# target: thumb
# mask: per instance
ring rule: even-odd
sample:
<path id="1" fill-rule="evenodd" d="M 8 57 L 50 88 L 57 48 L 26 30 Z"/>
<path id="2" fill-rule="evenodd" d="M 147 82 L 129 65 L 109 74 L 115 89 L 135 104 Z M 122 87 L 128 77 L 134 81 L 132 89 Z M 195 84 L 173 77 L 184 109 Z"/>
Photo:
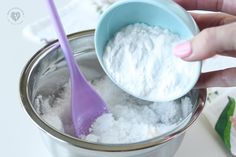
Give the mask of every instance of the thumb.
<path id="1" fill-rule="evenodd" d="M 219 54 L 223 52 L 235 52 L 236 48 L 236 23 L 232 23 L 226 25 L 215 27 L 205 29 L 195 36 L 191 41 L 187 41 L 178 45 L 174 47 L 173 51 L 174 55 L 183 59 L 187 61 L 192 61 L 201 60 L 214 56 L 215 54 Z"/>

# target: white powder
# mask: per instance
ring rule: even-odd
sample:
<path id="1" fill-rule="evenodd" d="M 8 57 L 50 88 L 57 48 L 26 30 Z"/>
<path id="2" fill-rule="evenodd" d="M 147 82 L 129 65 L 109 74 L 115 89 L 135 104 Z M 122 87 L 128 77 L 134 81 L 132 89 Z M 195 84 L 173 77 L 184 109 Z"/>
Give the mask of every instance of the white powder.
<path id="1" fill-rule="evenodd" d="M 172 100 L 182 96 L 187 93 L 188 88 L 190 88 L 194 77 L 199 73 L 199 68 L 195 62 L 186 62 L 176 57 L 172 53 L 172 47 L 181 40 L 178 35 L 160 27 L 149 26 L 141 23 L 137 23 L 135 24 L 129 25 L 120 30 L 107 44 L 103 57 L 106 70 L 109 74 L 115 83 L 129 93 L 137 97 L 145 99 L 145 100 L 158 101 Z"/>
<path id="2" fill-rule="evenodd" d="M 110 112 L 109 114 L 105 114 L 98 118 L 91 128 L 91 133 L 88 135 L 83 137 L 83 139 L 94 142 L 105 143 L 131 143 L 149 139 L 158 136 L 175 128 L 192 110 L 192 105 L 188 97 L 182 98 L 181 100 L 162 103 L 155 103 L 141 100 L 127 94 L 113 84 L 107 76 L 91 81 L 91 83 L 106 102 Z M 69 84 L 65 84 L 59 91 L 55 91 L 56 95 L 40 96 L 42 95 L 37 96 L 34 106 L 36 110 L 46 122 L 58 130 L 74 136 L 74 132 L 71 118 L 70 105 L 70 88 Z"/>

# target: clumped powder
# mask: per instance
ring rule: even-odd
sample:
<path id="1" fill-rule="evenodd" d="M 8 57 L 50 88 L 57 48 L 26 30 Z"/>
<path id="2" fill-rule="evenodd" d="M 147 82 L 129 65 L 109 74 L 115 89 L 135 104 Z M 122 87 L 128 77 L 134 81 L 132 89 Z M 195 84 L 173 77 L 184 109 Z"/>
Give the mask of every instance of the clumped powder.
<path id="1" fill-rule="evenodd" d="M 103 56 L 103 60 L 106 70 L 114 81 L 118 85 L 129 93 L 135 96 L 154 101 L 160 101 L 172 100 L 182 96 L 188 92 L 188 88 L 192 88 L 195 82 L 193 82 L 195 77 L 199 74 L 199 67 L 197 62 L 187 62 L 175 57 L 172 53 L 172 48 L 176 43 L 181 41 L 180 36 L 164 28 L 156 26 L 151 26 L 141 23 L 135 23 L 127 26 L 123 28 L 110 40 L 106 46 L 105 51 Z"/>
<path id="2" fill-rule="evenodd" d="M 114 85 L 106 75 L 100 78 L 90 81 L 97 91 L 107 103 L 110 113 L 102 115 L 93 124 L 90 130 L 90 134 L 81 138 L 91 142 L 106 143 L 111 143 L 115 144 L 122 143 L 131 143 L 149 139 L 155 137 L 172 130 L 190 113 L 192 109 L 192 105 L 189 98 L 185 97 L 179 100 L 175 101 L 159 103 L 150 102 L 141 100 L 129 95 Z M 56 95 L 52 95 L 46 96 L 38 95 L 35 101 L 34 106 L 36 110 L 47 123 L 58 130 L 71 135 L 74 136 L 74 132 L 71 118 L 70 103 L 70 90 L 68 82 L 59 91 L 55 91 Z"/>

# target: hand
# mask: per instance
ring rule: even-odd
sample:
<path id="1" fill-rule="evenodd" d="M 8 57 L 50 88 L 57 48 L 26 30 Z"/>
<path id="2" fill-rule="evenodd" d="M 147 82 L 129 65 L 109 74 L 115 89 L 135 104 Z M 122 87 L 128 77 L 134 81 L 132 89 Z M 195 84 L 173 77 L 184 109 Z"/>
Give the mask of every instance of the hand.
<path id="1" fill-rule="evenodd" d="M 187 41 L 176 46 L 173 50 L 174 54 L 182 59 L 187 61 L 191 61 L 202 60 L 213 56 L 217 54 L 232 57 L 236 57 L 236 15 L 236 0 L 203 0 L 205 1 L 197 0 L 174 0 L 178 3 L 183 7 L 188 10 L 195 10 L 200 9 L 214 11 L 221 11 L 221 13 L 198 14 L 194 13 L 192 15 L 201 30 L 201 32 L 197 35 L 190 41 Z M 196 86 L 196 87 L 200 88 L 213 87 L 217 87 L 236 86 L 236 68 L 231 68 L 227 69 L 218 71 L 205 73 L 201 74 L 200 78 Z"/>

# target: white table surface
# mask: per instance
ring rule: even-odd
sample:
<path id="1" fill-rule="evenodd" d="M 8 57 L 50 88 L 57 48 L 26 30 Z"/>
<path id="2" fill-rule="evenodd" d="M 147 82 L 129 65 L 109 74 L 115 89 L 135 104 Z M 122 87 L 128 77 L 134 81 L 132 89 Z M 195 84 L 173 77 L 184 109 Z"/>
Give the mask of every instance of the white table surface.
<path id="1" fill-rule="evenodd" d="M 0 112 L 0 156 L 5 157 L 52 157 L 45 147 L 39 135 L 39 131 L 25 113 L 21 105 L 19 94 L 19 79 L 22 70 L 27 61 L 40 47 L 40 46 L 29 41 L 22 36 L 22 29 L 28 24 L 34 21 L 38 18 L 42 17 L 46 15 L 46 10 L 44 7 L 44 1 L 34 0 L 23 0 L 19 1 L 11 0 L 1 0 L 0 9 L 0 45 L 2 50 L 0 60 L 0 73 L 1 71 L 0 82 L 1 107 Z M 197 157 L 201 156 L 206 157 L 228 157 L 232 156 L 226 152 L 220 139 L 214 131 L 209 125 L 204 116 L 201 116 L 193 126 L 187 131 L 186 136 L 175 157 Z M 11 24 L 7 19 L 7 11 L 16 6 L 24 11 L 23 23 L 16 25 Z M 57 0 L 57 4 L 61 5 L 65 4 L 66 0 Z"/>

